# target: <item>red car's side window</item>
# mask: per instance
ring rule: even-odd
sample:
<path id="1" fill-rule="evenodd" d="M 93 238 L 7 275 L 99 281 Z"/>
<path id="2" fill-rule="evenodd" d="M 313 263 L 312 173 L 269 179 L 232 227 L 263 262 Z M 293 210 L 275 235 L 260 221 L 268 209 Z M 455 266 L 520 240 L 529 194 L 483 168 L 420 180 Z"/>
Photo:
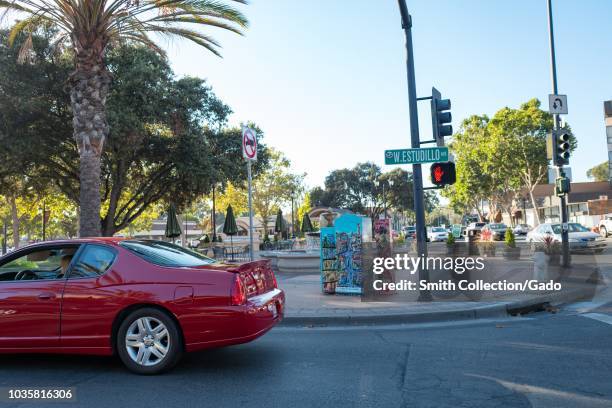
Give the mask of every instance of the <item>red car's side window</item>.
<path id="1" fill-rule="evenodd" d="M 100 245 L 94 245 L 88 244 L 79 255 L 72 267 L 69 274 L 69 279 L 78 278 L 93 277 L 101 275 L 107 271 L 110 268 L 116 257 L 116 251 L 108 247 Z"/>

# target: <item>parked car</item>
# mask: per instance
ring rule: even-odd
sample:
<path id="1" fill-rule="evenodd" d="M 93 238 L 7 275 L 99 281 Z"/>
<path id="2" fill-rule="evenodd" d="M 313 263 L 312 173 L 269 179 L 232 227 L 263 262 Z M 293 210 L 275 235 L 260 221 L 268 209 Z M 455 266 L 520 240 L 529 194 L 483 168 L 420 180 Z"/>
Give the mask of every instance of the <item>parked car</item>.
<path id="1" fill-rule="evenodd" d="M 285 301 L 284 292 L 278 288 L 275 276 L 268 261 L 258 261 L 241 264 L 222 264 L 197 253 L 166 242 L 113 238 L 93 238 L 68 241 L 54 241 L 35 244 L 15 251 L 0 258 L 0 306 L 5 312 L 0 319 L 0 353 L 30 353 L 34 352 L 109 355 L 117 354 L 128 369 L 141 374 L 155 374 L 171 368 L 180 358 L 183 353 L 208 348 L 249 342 L 264 334 L 282 319 Z"/>
<path id="2" fill-rule="evenodd" d="M 482 229 L 486 224 L 485 222 L 472 222 L 465 228 L 464 235 L 467 241 L 471 239 L 473 240 L 477 240 L 479 236 Z"/>
<path id="3" fill-rule="evenodd" d="M 433 242 L 446 241 L 448 237 L 448 233 L 444 227 L 431 227 L 428 229 L 427 236 L 427 240 Z"/>
<path id="4" fill-rule="evenodd" d="M 406 237 L 407 238 L 416 239 L 416 227 L 414 226 L 409 226 L 404 228 L 404 233 Z"/>
<path id="5" fill-rule="evenodd" d="M 570 250 L 574 252 L 589 251 L 600 253 L 604 250 L 607 245 L 605 239 L 598 234 L 590 231 L 589 229 L 578 223 L 568 223 L 568 233 Z M 561 242 L 561 236 L 562 228 L 560 223 L 544 223 L 535 228 L 527 234 L 527 242 L 534 243 L 543 242 L 546 237 L 552 237 L 555 242 Z"/>
<path id="6" fill-rule="evenodd" d="M 612 215 L 606 215 L 603 220 L 600 221 L 598 225 L 598 229 L 601 236 L 605 238 L 611 233 L 612 233 Z"/>
<path id="7" fill-rule="evenodd" d="M 481 232 L 486 230 L 491 232 L 491 236 L 493 240 L 503 240 L 505 237 L 505 235 L 507 228 L 506 224 L 500 223 L 490 223 L 481 228 Z"/>
<path id="8" fill-rule="evenodd" d="M 514 227 L 513 231 L 515 235 L 525 235 L 533 228 L 527 224 L 518 224 Z"/>

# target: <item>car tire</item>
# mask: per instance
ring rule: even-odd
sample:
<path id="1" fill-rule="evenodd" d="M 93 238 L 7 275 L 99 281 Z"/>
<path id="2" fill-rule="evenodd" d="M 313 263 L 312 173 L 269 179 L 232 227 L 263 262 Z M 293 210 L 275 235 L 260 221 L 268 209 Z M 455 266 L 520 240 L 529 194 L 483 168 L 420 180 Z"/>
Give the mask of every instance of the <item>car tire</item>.
<path id="1" fill-rule="evenodd" d="M 607 238 L 608 234 L 606 227 L 602 226 L 599 231 L 601 236 L 605 238 Z"/>
<path id="2" fill-rule="evenodd" d="M 116 350 L 123 364 L 132 372 L 143 375 L 155 375 L 171 369 L 181 358 L 183 351 L 183 340 L 177 324 L 168 314 L 158 309 L 146 307 L 134 311 L 125 318 L 118 329 L 116 341 Z"/>

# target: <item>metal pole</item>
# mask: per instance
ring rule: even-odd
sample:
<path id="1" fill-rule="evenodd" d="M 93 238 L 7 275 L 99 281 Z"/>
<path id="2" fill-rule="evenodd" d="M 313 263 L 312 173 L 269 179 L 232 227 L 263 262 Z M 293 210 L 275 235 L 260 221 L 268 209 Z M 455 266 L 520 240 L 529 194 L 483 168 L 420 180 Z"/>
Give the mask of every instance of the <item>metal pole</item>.
<path id="1" fill-rule="evenodd" d="M 190 244 L 188 238 L 188 225 L 187 216 L 188 215 L 184 214 L 184 223 L 185 229 L 184 227 L 185 233 L 185 245 L 190 248 Z"/>
<path id="2" fill-rule="evenodd" d="M 569 243 L 568 230 L 566 227 L 568 222 L 567 195 L 563 194 L 560 198 L 561 221 L 562 225 L 561 231 L 562 247 L 562 266 L 567 267 L 570 265 Z M 550 46 L 551 66 L 552 88 L 553 94 L 557 95 L 558 91 L 556 69 L 556 64 L 554 38 L 554 32 L 551 0 L 547 0 L 548 22 Z M 560 117 L 558 114 L 554 114 L 554 129 L 557 130 L 560 128 Z M 566 177 L 562 166 L 557 166 L 557 173 L 558 177 Z"/>
<path id="3" fill-rule="evenodd" d="M 215 242 L 216 240 L 216 224 L 215 203 L 215 186 L 213 183 L 212 192 L 212 211 L 211 215 L 212 235 L 212 241 Z"/>
<path id="4" fill-rule="evenodd" d="M 382 185 L 383 191 L 383 197 L 384 213 L 384 217 L 385 221 L 388 217 L 387 214 L 387 207 L 386 196 L 385 185 L 383 181 Z"/>
<path id="5" fill-rule="evenodd" d="M 407 70 L 408 99 L 409 103 L 411 143 L 411 148 L 420 148 L 420 143 L 417 106 L 416 86 L 413 49 L 411 29 L 412 23 L 405 0 L 398 0 L 402 22 L 402 27 L 405 32 L 406 42 L 407 60 L 406 64 Z M 415 219 L 418 256 L 427 257 L 426 235 L 422 173 L 420 164 L 413 164 L 414 200 Z M 429 274 L 426 265 L 422 265 L 419 271 L 419 281 L 429 281 Z M 420 291 L 418 301 L 428 301 L 432 299 L 430 291 Z"/>
<path id="6" fill-rule="evenodd" d="M 292 191 L 291 200 L 291 216 L 292 234 L 292 238 L 295 238 L 295 229 L 294 210 L 294 196 Z"/>
<path id="7" fill-rule="evenodd" d="M 3 232 L 2 249 L 2 253 L 3 255 L 7 253 L 7 225 L 8 221 L 5 217 L 3 224 Z"/>
<path id="8" fill-rule="evenodd" d="M 250 261 L 254 261 L 253 232 L 253 222 L 252 199 L 252 176 L 251 167 L 252 163 L 249 159 L 247 162 L 248 184 L 248 196 L 249 218 L 249 251 Z"/>
<path id="9" fill-rule="evenodd" d="M 45 241 L 46 239 L 46 203 L 47 202 L 43 201 L 42 216 L 42 241 Z"/>

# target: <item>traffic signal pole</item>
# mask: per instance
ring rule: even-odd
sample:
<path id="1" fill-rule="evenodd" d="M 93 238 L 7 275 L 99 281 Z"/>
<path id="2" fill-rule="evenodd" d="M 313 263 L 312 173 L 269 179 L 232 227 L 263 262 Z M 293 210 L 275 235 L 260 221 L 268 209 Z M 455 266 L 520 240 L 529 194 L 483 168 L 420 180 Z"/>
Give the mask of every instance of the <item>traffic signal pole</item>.
<path id="1" fill-rule="evenodd" d="M 408 96 L 410 120 L 411 148 L 420 148 L 420 141 L 418 120 L 416 86 L 412 37 L 411 31 L 412 23 L 411 17 L 409 14 L 405 0 L 398 0 L 402 22 L 402 27 L 405 33 L 407 57 L 406 65 L 407 71 Z M 413 175 L 414 203 L 417 245 L 418 256 L 427 257 L 426 233 L 424 205 L 424 195 L 421 164 L 413 164 Z M 419 271 L 419 281 L 429 281 L 429 274 L 426 265 L 422 265 Z M 432 298 L 430 291 L 420 291 L 418 301 L 430 301 Z"/>
<path id="2" fill-rule="evenodd" d="M 560 198 L 561 221 L 562 225 L 561 231 L 562 245 L 562 266 L 566 267 L 570 266 L 569 241 L 568 230 L 567 225 L 568 221 L 567 194 L 562 194 Z M 554 95 L 558 94 L 556 67 L 553 21 L 551 0 L 547 0 L 548 22 L 550 46 L 551 64 L 552 90 Z M 560 130 L 560 117 L 558 114 L 554 114 L 554 130 Z M 566 177 L 562 166 L 557 165 L 557 177 Z M 537 212 L 537 208 L 533 210 Z"/>

